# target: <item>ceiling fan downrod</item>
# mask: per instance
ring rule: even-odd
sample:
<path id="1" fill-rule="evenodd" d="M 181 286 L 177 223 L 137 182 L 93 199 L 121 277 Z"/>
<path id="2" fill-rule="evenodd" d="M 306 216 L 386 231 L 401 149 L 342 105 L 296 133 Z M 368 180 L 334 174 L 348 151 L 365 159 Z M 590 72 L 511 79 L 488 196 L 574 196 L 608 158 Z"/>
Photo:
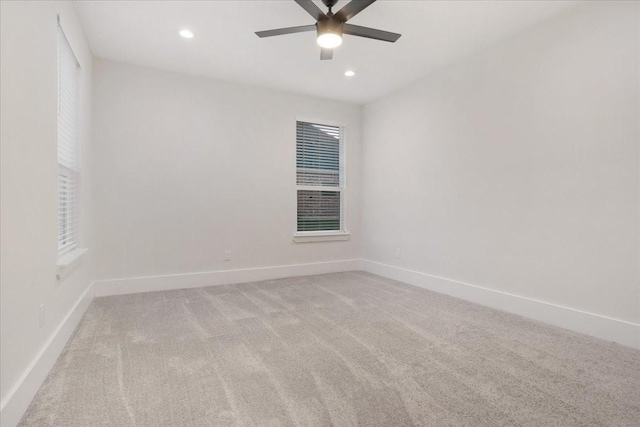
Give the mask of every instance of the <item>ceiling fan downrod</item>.
<path id="1" fill-rule="evenodd" d="M 327 17 L 328 15 L 329 17 L 333 15 L 332 11 L 332 7 L 336 4 L 338 0 L 322 0 L 323 3 L 328 9 Z"/>

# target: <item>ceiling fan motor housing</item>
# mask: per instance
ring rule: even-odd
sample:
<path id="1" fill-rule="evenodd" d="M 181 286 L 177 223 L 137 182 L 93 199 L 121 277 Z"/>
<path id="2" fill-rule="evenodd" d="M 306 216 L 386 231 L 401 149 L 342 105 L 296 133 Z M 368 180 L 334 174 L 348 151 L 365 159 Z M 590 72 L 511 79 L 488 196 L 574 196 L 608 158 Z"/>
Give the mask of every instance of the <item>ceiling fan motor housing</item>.
<path id="1" fill-rule="evenodd" d="M 324 18 L 318 21 L 316 25 L 317 27 L 317 32 L 318 36 L 328 33 L 336 34 L 342 36 L 343 32 L 343 27 L 344 23 L 336 18 L 332 16 L 330 17 Z"/>

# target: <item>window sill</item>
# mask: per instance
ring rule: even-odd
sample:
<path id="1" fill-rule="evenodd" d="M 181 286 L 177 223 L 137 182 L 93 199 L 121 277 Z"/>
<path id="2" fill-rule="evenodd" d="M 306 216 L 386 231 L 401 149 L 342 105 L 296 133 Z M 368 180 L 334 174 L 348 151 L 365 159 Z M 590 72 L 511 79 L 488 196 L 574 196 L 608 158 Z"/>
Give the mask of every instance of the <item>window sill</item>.
<path id="1" fill-rule="evenodd" d="M 350 239 L 350 233 L 343 231 L 330 232 L 303 232 L 295 233 L 293 237 L 294 242 L 299 243 L 319 242 L 334 241 L 345 241 Z"/>
<path id="2" fill-rule="evenodd" d="M 58 281 L 65 277 L 79 265 L 80 265 L 85 253 L 89 250 L 86 248 L 76 248 L 64 254 L 58 258 L 57 263 L 57 273 L 56 277 Z"/>

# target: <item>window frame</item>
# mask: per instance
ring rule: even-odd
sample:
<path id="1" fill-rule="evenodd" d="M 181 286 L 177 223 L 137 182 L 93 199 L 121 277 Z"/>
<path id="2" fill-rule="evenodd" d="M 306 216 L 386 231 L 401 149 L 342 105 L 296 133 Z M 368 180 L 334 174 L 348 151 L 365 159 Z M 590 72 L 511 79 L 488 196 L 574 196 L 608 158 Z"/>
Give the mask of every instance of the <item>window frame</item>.
<path id="1" fill-rule="evenodd" d="M 347 227 L 347 208 L 346 203 L 347 199 L 346 195 L 347 189 L 347 151 L 346 149 L 348 136 L 347 133 L 347 127 L 344 123 L 335 121 L 301 116 L 297 116 L 294 125 L 294 158 L 295 170 L 294 179 L 295 187 L 294 200 L 296 200 L 295 207 L 295 224 L 293 236 L 294 242 L 301 243 L 331 241 L 342 241 L 350 239 L 350 234 Z M 328 186 L 319 186 L 297 185 L 297 143 L 297 126 L 298 122 L 303 122 L 320 125 L 339 127 L 341 136 L 339 143 L 339 162 L 340 166 L 339 183 L 338 187 Z M 306 191 L 324 191 L 338 192 L 340 196 L 340 230 L 298 231 L 297 217 L 298 207 L 298 190 Z"/>

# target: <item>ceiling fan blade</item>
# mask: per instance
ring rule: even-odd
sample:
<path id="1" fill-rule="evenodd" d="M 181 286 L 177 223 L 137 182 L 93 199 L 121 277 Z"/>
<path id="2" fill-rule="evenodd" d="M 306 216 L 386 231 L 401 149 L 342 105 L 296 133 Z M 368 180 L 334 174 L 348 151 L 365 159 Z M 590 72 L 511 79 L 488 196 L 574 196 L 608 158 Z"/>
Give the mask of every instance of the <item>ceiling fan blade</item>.
<path id="1" fill-rule="evenodd" d="M 331 60 L 333 55 L 333 49 L 322 48 L 321 51 L 321 60 Z"/>
<path id="2" fill-rule="evenodd" d="M 317 21 L 326 16 L 324 12 L 314 4 L 312 0 L 294 0 L 304 9 Z"/>
<path id="3" fill-rule="evenodd" d="M 345 22 L 349 20 L 366 8 L 377 0 L 353 0 L 341 9 L 334 15 L 343 22 Z"/>
<path id="4" fill-rule="evenodd" d="M 316 31 L 316 27 L 314 23 L 314 25 L 309 25 L 276 29 L 273 30 L 259 31 L 255 33 L 259 38 L 283 35 L 297 33 L 301 32 Z"/>
<path id="5" fill-rule="evenodd" d="M 393 42 L 397 41 L 401 36 L 401 34 L 394 33 L 376 29 L 365 27 L 358 26 L 346 23 L 343 27 L 343 34 L 363 37 L 382 41 Z"/>

